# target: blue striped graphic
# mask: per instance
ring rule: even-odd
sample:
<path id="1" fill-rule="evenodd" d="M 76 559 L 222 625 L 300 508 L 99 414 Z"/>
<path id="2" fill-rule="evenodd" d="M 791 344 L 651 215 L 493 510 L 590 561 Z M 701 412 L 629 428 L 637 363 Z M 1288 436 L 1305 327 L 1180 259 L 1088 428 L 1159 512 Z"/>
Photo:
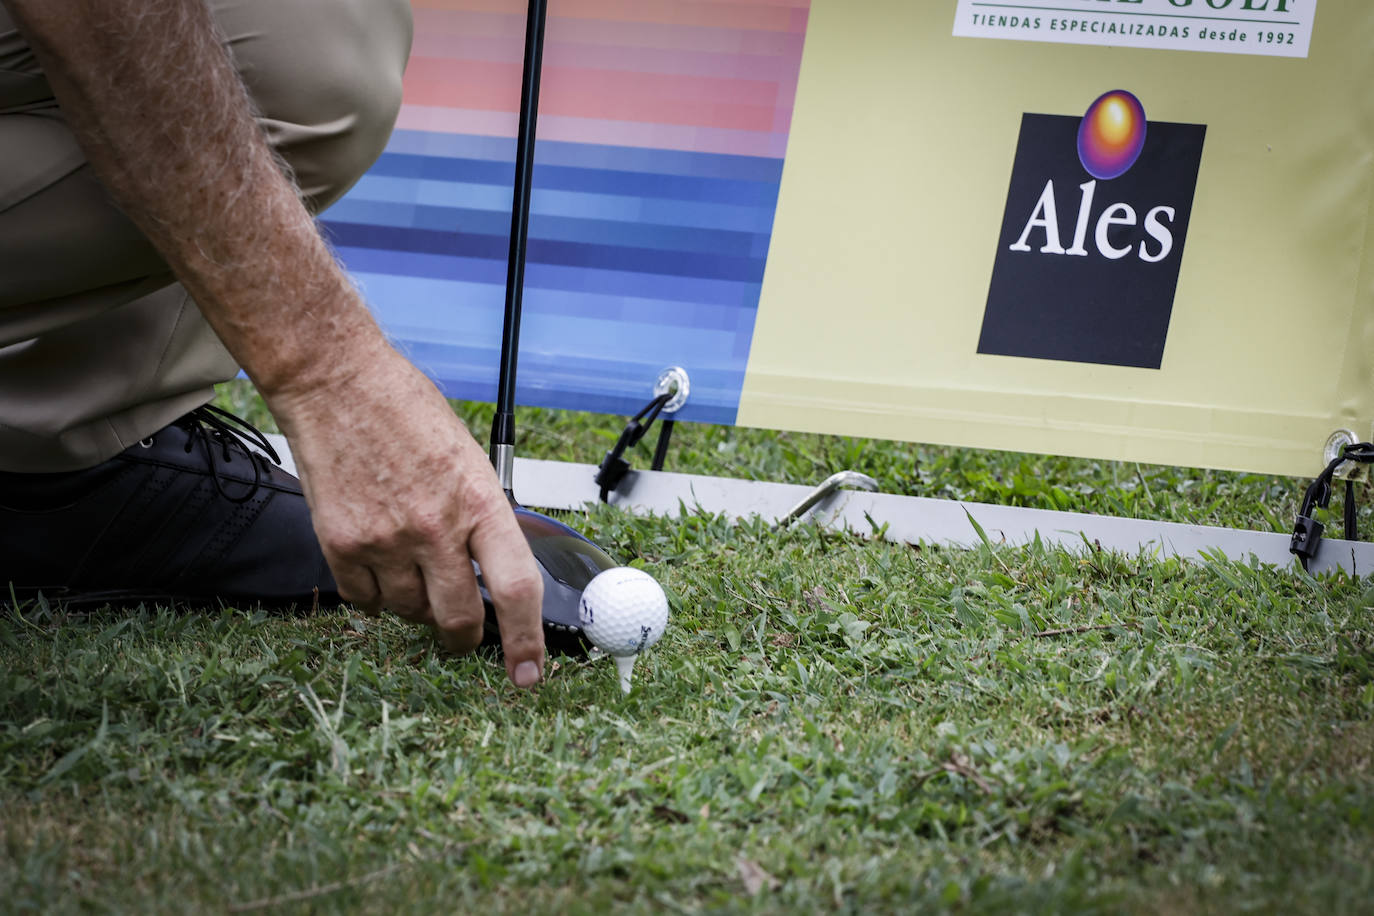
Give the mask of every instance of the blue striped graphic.
<path id="1" fill-rule="evenodd" d="M 629 414 L 649 400 L 658 373 L 670 364 L 684 366 L 691 376 L 691 398 L 678 418 L 730 424 L 735 420 L 766 261 L 782 168 L 781 159 L 541 141 L 536 151 L 517 396 L 521 404 Z M 377 164 L 321 222 L 391 338 L 452 397 L 489 401 L 495 398 L 512 193 L 514 142 L 509 139 L 399 130 Z"/>

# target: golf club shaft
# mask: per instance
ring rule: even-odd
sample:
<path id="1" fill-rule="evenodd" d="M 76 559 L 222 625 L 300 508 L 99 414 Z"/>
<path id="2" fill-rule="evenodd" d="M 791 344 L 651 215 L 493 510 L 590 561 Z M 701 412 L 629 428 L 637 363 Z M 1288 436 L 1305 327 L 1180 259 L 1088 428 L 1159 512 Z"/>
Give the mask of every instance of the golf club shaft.
<path id="1" fill-rule="evenodd" d="M 509 496 L 512 492 L 515 390 L 528 229 L 540 77 L 547 4 L 545 0 L 529 0 L 527 15 L 514 185 L 505 306 L 496 411 L 492 427 L 489 454 L 501 484 Z"/>

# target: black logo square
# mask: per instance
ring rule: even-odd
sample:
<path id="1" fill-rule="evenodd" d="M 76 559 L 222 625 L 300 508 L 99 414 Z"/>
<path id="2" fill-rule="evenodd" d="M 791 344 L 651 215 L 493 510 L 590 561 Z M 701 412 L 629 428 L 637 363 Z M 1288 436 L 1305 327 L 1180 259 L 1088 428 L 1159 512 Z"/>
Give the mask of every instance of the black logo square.
<path id="1" fill-rule="evenodd" d="M 1021 127 L 978 348 L 979 353 L 1158 369 L 1161 365 L 1185 243 L 1205 135 L 1205 126 L 1149 121 L 1138 157 L 1121 175 L 1105 179 L 1092 177 L 1078 154 L 1082 117 L 1024 114 Z"/>

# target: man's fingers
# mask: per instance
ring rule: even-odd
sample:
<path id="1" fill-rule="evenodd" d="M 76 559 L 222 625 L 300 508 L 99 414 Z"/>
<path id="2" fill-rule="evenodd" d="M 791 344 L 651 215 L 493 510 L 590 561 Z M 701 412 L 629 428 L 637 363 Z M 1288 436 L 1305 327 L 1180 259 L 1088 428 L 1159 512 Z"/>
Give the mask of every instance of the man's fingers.
<path id="1" fill-rule="evenodd" d="M 360 364 L 326 400 L 309 390 L 279 392 L 274 409 L 290 438 L 321 542 L 342 594 L 368 610 L 383 604 L 400 615 L 430 622 L 446 649 L 463 653 L 482 641 L 486 614 L 471 563 L 480 562 L 501 634 L 509 675 L 518 686 L 530 686 L 541 678 L 544 661 L 541 573 L 484 454 L 431 382 L 391 350 L 389 357 Z M 359 438 L 373 444 L 364 458 L 354 447 Z M 378 477 L 377 467 L 387 467 L 386 477 Z"/>
<path id="2" fill-rule="evenodd" d="M 503 509 L 474 528 L 469 540 L 469 548 L 482 569 L 483 579 L 496 611 L 508 675 L 520 687 L 530 687 L 542 677 L 544 662 L 544 643 L 541 612 L 543 592 L 543 584 L 536 564 L 512 514 Z"/>
<path id="3" fill-rule="evenodd" d="M 453 559 L 445 559 L 426 567 L 425 578 L 430 609 L 438 637 L 447 650 L 459 654 L 464 654 L 473 650 L 482 642 L 485 612 L 471 564 L 464 555 Z"/>
<path id="4" fill-rule="evenodd" d="M 432 620 L 425 581 L 420 568 L 414 565 L 374 567 L 372 571 L 381 591 L 380 604 L 397 616 L 415 622 L 426 623 Z"/>
<path id="5" fill-rule="evenodd" d="M 326 559 L 334 575 L 340 596 L 363 612 L 375 617 L 381 608 L 381 591 L 377 581 L 369 567 L 343 561 L 326 551 Z"/>

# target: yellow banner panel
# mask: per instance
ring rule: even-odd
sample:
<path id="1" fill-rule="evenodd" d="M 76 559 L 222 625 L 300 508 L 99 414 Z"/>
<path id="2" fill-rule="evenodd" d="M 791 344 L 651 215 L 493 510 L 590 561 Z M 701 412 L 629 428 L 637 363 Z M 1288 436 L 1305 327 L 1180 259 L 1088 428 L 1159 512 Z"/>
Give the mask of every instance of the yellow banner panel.
<path id="1" fill-rule="evenodd" d="M 1374 201 L 1374 6 L 1359 0 L 1140 1 L 815 0 L 812 5 L 771 245 L 738 418 L 745 425 L 1295 475 L 1316 474 L 1327 437 L 1341 428 L 1367 439 L 1374 431 L 1374 281 L 1367 230 Z"/>

